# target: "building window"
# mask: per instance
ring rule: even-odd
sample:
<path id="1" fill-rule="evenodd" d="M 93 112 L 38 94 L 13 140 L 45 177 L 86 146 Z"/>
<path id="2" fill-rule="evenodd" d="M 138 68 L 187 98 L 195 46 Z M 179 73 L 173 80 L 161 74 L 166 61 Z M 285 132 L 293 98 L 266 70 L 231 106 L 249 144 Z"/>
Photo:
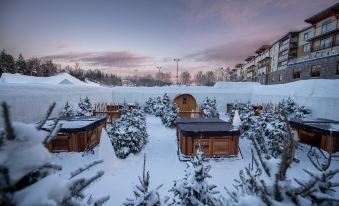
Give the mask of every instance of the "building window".
<path id="1" fill-rule="evenodd" d="M 281 74 L 279 74 L 279 81 L 282 81 L 283 79 L 283 75 Z"/>
<path id="2" fill-rule="evenodd" d="M 303 45 L 303 53 L 311 52 L 310 51 L 310 44 L 307 44 Z"/>
<path id="3" fill-rule="evenodd" d="M 273 83 L 274 81 L 274 75 L 272 75 L 271 80 Z"/>
<path id="4" fill-rule="evenodd" d="M 187 96 L 183 96 L 183 104 L 187 104 L 188 99 Z"/>
<path id="5" fill-rule="evenodd" d="M 327 32 L 331 30 L 332 30 L 331 25 L 331 21 L 327 21 L 323 23 L 321 29 L 322 34 Z"/>
<path id="6" fill-rule="evenodd" d="M 313 65 L 311 68 L 311 77 L 319 77 L 320 75 L 320 70 L 321 66 L 319 65 Z"/>
<path id="7" fill-rule="evenodd" d="M 293 71 L 293 79 L 299 79 L 300 77 L 300 70 L 298 68 L 294 68 Z"/>
<path id="8" fill-rule="evenodd" d="M 339 62 L 337 62 L 336 73 L 336 75 L 339 75 Z"/>
<path id="9" fill-rule="evenodd" d="M 309 39 L 311 38 L 309 37 L 311 37 L 309 32 L 305 33 L 304 34 L 304 39 L 305 41 Z"/>
<path id="10" fill-rule="evenodd" d="M 319 50 L 328 48 L 332 46 L 332 37 L 328 37 L 328 38 L 320 40 L 321 41 L 316 41 L 314 44 L 314 50 L 317 51 Z"/>

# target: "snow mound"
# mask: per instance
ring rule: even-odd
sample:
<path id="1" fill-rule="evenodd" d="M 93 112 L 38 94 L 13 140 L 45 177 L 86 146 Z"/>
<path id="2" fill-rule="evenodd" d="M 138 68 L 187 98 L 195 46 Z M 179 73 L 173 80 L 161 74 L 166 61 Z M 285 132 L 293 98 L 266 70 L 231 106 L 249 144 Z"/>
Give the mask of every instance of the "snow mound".
<path id="1" fill-rule="evenodd" d="M 46 77 L 39 77 L 23 75 L 17 73 L 15 74 L 7 73 L 3 73 L 0 79 L 0 83 L 5 83 L 26 84 L 42 84 L 63 85 L 85 85 L 87 84 L 83 82 L 67 73 L 61 73 L 54 76 Z"/>

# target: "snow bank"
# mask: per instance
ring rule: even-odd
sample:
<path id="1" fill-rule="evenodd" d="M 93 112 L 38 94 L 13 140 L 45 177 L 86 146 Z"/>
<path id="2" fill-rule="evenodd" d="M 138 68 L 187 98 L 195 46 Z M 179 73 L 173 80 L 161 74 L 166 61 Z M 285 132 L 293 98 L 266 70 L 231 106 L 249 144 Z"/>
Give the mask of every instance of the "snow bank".
<path id="1" fill-rule="evenodd" d="M 74 105 L 78 104 L 80 98 L 89 97 L 92 103 L 101 102 L 110 102 L 112 99 L 112 91 L 110 88 L 100 87 L 82 86 L 70 85 L 66 86 L 62 85 L 51 85 L 47 84 L 43 85 L 31 84 L 0 84 L 0 102 L 6 101 L 10 107 L 11 118 L 14 120 L 28 123 L 37 121 L 42 119 L 48 108 L 53 102 L 56 102 L 56 107 L 52 115 L 53 117 L 62 110 L 67 101 Z M 3 123 L 1 119 L 0 124 L 0 128 Z"/>
<path id="2" fill-rule="evenodd" d="M 311 108 L 314 116 L 339 120 L 339 80 L 302 80 L 291 83 L 275 85 L 260 85 L 259 83 L 241 82 L 218 82 L 214 87 L 196 86 L 143 87 L 115 87 L 111 88 L 85 85 L 71 85 L 65 86 L 61 85 L 39 84 L 12 84 L 6 83 L 0 84 L 0 102 L 7 101 L 11 107 L 12 116 L 14 120 L 26 122 L 30 122 L 39 120 L 53 101 L 57 103 L 56 111 L 60 111 L 67 100 L 72 104 L 77 104 L 80 97 L 88 96 L 92 103 L 99 102 L 129 103 L 138 102 L 143 106 L 144 102 L 150 97 L 154 97 L 168 93 L 169 98 L 172 100 L 178 95 L 184 93 L 189 93 L 194 96 L 198 104 L 202 103 L 205 97 L 216 97 L 218 112 L 225 112 L 227 103 L 240 102 L 245 103 L 249 101 L 255 104 L 269 102 L 276 103 L 284 98 L 291 96 L 298 104 L 305 105 Z"/>
<path id="3" fill-rule="evenodd" d="M 39 77 L 23 75 L 17 73 L 15 74 L 7 73 L 3 73 L 0 79 L 0 83 L 6 83 L 27 84 L 50 84 L 54 85 L 58 84 L 63 85 L 85 85 L 87 84 L 83 82 L 67 73 L 61 73 L 54 76 L 46 77 Z"/>

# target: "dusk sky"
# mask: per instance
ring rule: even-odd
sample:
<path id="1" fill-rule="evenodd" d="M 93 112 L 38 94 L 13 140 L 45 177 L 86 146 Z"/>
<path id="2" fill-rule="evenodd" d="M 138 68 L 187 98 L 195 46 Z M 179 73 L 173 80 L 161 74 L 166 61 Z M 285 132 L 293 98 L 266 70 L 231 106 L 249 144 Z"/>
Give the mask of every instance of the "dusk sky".
<path id="1" fill-rule="evenodd" d="M 227 0 L 223 1 L 215 0 L 134 0 L 109 1 L 97 0 L 57 0 L 53 1 L 45 0 L 0 0 L 0 47 L 16 57 L 20 52 L 27 58 L 34 56 L 47 59 L 51 59 L 56 63 L 73 65 L 77 62 L 84 68 L 99 69 L 121 75 L 133 74 L 137 68 L 139 74 L 148 73 L 155 73 L 157 66 L 161 66 L 164 72 L 171 72 L 174 77 L 176 65 L 172 58 L 180 58 L 179 71 L 187 70 L 193 73 L 198 70 L 211 70 L 221 66 L 226 67 L 241 62 L 248 56 L 254 54 L 254 50 L 263 44 L 271 44 L 286 32 L 307 26 L 305 19 L 337 2 L 336 0 Z"/>

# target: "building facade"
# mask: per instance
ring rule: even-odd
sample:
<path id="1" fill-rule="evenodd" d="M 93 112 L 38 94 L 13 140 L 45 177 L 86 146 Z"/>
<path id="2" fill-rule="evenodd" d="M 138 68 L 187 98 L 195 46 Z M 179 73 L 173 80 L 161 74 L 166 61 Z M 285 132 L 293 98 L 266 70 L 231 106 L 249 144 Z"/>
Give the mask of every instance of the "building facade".
<path id="1" fill-rule="evenodd" d="M 325 79 L 339 79 L 339 3 L 336 4 L 306 19 L 305 22 L 311 24 L 299 31 L 289 32 L 271 45 L 264 45 L 255 51 L 256 55 L 248 57 L 235 78 L 238 81 L 255 81 L 264 84 L 278 84 L 301 80 L 318 78 Z"/>

